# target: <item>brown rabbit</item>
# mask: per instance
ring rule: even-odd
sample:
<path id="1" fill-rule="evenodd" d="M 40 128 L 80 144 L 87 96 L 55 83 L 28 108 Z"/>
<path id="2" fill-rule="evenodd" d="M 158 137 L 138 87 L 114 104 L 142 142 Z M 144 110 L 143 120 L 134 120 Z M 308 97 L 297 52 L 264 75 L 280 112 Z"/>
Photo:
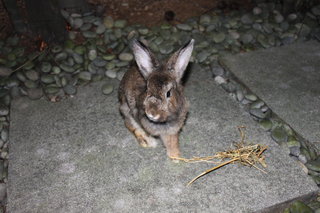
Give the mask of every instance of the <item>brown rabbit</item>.
<path id="1" fill-rule="evenodd" d="M 171 56 L 166 64 L 160 64 L 151 51 L 141 41 L 134 40 L 132 44 L 132 48 L 137 66 L 132 67 L 124 76 L 120 84 L 119 91 L 120 111 L 124 117 L 126 127 L 134 134 L 141 146 L 146 147 L 155 147 L 157 143 L 154 136 L 161 138 L 167 150 L 168 157 L 176 157 L 180 156 L 178 134 L 184 123 L 188 109 L 188 103 L 183 93 L 183 87 L 181 83 L 181 79 L 188 64 L 192 53 L 194 41 L 193 38 L 185 45 Z"/>

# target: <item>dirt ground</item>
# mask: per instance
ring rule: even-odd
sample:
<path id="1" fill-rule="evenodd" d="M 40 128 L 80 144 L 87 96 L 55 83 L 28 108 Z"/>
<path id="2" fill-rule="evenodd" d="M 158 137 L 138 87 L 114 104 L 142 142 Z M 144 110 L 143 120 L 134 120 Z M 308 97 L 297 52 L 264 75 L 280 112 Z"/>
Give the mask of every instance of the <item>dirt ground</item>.
<path id="1" fill-rule="evenodd" d="M 130 23 L 135 23 L 142 24 L 147 26 L 151 26 L 156 25 L 167 22 L 170 22 L 174 24 L 182 22 L 191 17 L 199 16 L 213 9 L 218 8 L 225 10 L 232 10 L 240 8 L 250 8 L 250 0 L 202 0 L 117 0 L 119 1 L 111 0 L 89 0 L 90 3 L 95 4 L 100 6 L 101 12 L 105 15 L 109 15 L 116 19 L 126 19 Z"/>

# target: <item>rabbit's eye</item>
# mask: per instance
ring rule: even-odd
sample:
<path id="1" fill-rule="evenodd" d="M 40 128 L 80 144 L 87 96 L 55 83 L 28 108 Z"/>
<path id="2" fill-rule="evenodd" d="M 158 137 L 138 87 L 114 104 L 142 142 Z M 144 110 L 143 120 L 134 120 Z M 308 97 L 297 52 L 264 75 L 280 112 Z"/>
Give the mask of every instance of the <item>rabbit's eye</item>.
<path id="1" fill-rule="evenodd" d="M 169 90 L 168 92 L 167 90 L 166 96 L 167 98 L 171 97 L 171 90 Z"/>

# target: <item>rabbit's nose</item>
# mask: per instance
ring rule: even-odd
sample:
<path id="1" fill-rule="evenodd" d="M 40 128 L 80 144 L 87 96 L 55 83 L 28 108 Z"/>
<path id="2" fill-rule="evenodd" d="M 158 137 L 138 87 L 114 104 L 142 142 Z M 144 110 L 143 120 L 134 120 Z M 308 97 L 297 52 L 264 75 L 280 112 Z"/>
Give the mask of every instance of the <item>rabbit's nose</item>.
<path id="1" fill-rule="evenodd" d="M 146 112 L 147 117 L 151 120 L 153 121 L 157 121 L 160 117 L 160 115 L 158 114 L 154 114 Z"/>

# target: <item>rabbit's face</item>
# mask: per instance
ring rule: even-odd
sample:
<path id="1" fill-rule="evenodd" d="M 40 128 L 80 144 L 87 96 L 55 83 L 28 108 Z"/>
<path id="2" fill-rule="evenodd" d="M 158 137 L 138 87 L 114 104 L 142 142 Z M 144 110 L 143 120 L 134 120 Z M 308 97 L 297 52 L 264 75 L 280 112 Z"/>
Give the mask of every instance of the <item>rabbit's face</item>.
<path id="1" fill-rule="evenodd" d="M 185 104 L 186 100 L 182 91 L 181 79 L 188 64 L 192 53 L 194 40 L 192 39 L 185 45 L 172 55 L 167 62 L 163 64 L 159 63 L 152 53 L 144 44 L 139 41 L 134 41 L 132 47 L 136 62 L 138 66 L 140 73 L 147 83 L 146 92 L 140 96 L 142 105 L 143 109 L 139 109 L 148 119 L 151 122 L 161 124 L 176 120 L 179 116 L 181 110 Z"/>
<path id="2" fill-rule="evenodd" d="M 177 106 L 179 101 L 178 102 L 179 93 L 177 89 L 178 85 L 173 77 L 167 73 L 159 72 L 154 72 L 150 77 L 147 82 L 147 90 L 145 98 L 143 104 L 146 117 L 151 121 L 157 123 L 164 123 L 171 120 L 175 117 L 176 111 L 179 107 Z"/>

